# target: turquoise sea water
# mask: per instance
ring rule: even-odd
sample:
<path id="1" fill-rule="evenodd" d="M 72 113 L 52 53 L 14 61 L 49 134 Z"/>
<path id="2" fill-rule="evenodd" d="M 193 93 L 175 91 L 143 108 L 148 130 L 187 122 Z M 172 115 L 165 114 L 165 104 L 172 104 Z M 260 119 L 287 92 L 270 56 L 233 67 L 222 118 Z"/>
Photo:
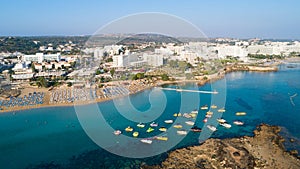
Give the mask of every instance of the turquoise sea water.
<path id="1" fill-rule="evenodd" d="M 102 149 L 89 138 L 79 123 L 74 107 L 53 107 L 49 108 L 44 108 L 20 111 L 13 113 L 6 113 L 0 114 L 0 168 L 39 168 L 43 167 L 54 168 L 92 168 L 96 166 L 104 168 L 118 168 L 126 166 L 133 168 L 143 162 L 150 164 L 158 163 L 165 157 L 165 153 L 153 157 L 141 159 L 132 159 L 118 156 L 110 153 Z M 230 123 L 235 120 L 241 120 L 245 122 L 245 126 L 238 126 L 232 125 L 232 129 L 226 129 L 222 126 L 218 126 L 218 130 L 210 137 L 223 138 L 227 138 L 246 135 L 251 135 L 256 126 L 262 123 L 281 126 L 283 129 L 281 134 L 288 138 L 293 138 L 297 141 L 293 143 L 286 142 L 287 148 L 300 150 L 300 126 L 300 64 L 293 68 L 287 68 L 287 65 L 281 65 L 279 72 L 264 73 L 242 72 L 234 72 L 226 75 L 226 107 L 226 111 L 222 117 Z M 138 111 L 145 111 L 150 109 L 157 112 L 161 111 L 161 107 L 155 106 L 160 103 L 164 103 L 161 96 L 162 92 L 157 93 L 152 89 L 130 96 L 131 103 L 137 109 L 134 111 L 130 110 L 129 106 L 124 98 L 118 99 L 118 107 L 122 112 L 121 114 L 111 101 L 104 102 L 98 104 L 103 116 L 108 124 L 113 128 L 122 130 L 126 136 L 131 136 L 131 133 L 125 133 L 124 130 L 129 125 L 141 133 L 139 137 L 151 137 L 162 133 L 157 130 L 151 133 L 146 133 L 147 126 L 143 129 L 138 129 L 136 126 L 138 120 L 156 117 L 151 112 L 141 113 Z M 198 105 L 211 104 L 211 95 L 207 94 L 200 94 L 200 101 L 196 99 L 199 95 L 198 93 L 187 93 L 183 94 L 173 91 L 164 91 L 165 96 L 167 101 L 162 113 L 155 121 L 166 127 L 170 127 L 170 125 L 164 124 L 163 120 L 170 119 L 176 120 L 173 114 L 180 111 L 187 112 L 199 107 Z M 190 133 L 183 140 L 172 149 L 198 144 L 199 133 Z M 182 138 L 184 138 L 171 131 L 167 133 L 169 140 L 161 144 L 157 149 L 162 149 Z M 195 84 L 191 83 L 179 86 L 185 89 L 211 90 L 211 83 L 200 87 Z M 203 121 L 206 111 L 200 110 L 196 122 L 197 126 L 205 128 Z M 98 137 L 104 140 L 110 137 L 116 137 L 111 132 L 99 131 Z M 112 139 L 111 147 L 120 148 L 123 142 L 116 142 Z M 151 151 L 148 146 L 154 146 L 155 142 L 153 144 L 144 146 L 139 151 Z M 248 112 L 246 116 L 236 116 L 235 112 L 242 111 Z M 88 112 L 92 111 L 89 106 L 83 106 L 84 110 Z M 150 106 L 149 93 L 151 96 L 151 101 L 154 105 Z M 143 116 L 145 118 L 135 119 L 135 116 Z M 163 87 L 178 87 L 176 84 Z M 213 83 L 216 85 L 224 81 L 218 81 Z M 93 117 L 87 116 L 87 120 L 92 120 Z M 129 121 L 126 117 L 134 120 L 137 122 Z M 238 101 L 236 100 L 243 100 L 246 105 Z M 290 96 L 298 94 L 290 100 Z M 181 104 L 183 99 L 185 104 Z"/>

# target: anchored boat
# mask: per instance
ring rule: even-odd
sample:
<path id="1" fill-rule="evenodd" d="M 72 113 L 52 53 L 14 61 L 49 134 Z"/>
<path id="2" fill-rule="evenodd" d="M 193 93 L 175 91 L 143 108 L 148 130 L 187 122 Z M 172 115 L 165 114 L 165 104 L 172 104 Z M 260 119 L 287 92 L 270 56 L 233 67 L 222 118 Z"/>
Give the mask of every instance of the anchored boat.
<path id="1" fill-rule="evenodd" d="M 142 143 L 151 144 L 152 144 L 152 140 L 150 139 L 142 139 L 140 140 Z"/>
<path id="2" fill-rule="evenodd" d="M 125 131 L 128 132 L 132 132 L 133 131 L 133 127 L 132 129 L 129 125 L 126 129 L 125 127 Z"/>
<path id="3" fill-rule="evenodd" d="M 137 137 L 139 134 L 138 132 L 133 132 L 133 137 Z"/>
<path id="4" fill-rule="evenodd" d="M 217 130 L 217 128 L 215 126 L 211 125 L 207 125 L 207 128 L 212 131 L 213 131 L 213 132 Z"/>

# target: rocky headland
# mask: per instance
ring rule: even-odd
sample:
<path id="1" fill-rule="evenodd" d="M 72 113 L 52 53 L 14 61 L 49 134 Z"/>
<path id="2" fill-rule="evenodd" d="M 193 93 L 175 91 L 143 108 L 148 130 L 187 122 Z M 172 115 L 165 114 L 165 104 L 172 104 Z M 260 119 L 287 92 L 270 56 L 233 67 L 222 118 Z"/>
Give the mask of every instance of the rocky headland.
<path id="1" fill-rule="evenodd" d="M 209 139 L 200 145 L 175 150 L 169 153 L 168 158 L 163 161 L 160 165 L 150 166 L 143 165 L 141 168 L 146 169 L 189 169 L 202 168 L 209 169 L 213 168 L 217 169 L 230 168 L 256 168 L 279 169 L 300 169 L 300 161 L 296 151 L 286 152 L 283 146 L 284 139 L 278 134 L 280 131 L 280 127 L 261 124 L 254 132 L 254 137 L 245 136 L 240 138 L 222 139 Z"/>

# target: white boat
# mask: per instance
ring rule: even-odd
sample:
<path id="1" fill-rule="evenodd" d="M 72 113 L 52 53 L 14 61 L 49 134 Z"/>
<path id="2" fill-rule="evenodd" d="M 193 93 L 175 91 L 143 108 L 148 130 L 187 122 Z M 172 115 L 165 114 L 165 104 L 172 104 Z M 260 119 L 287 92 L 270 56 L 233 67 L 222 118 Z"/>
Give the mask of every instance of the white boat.
<path id="1" fill-rule="evenodd" d="M 223 113 L 226 111 L 224 108 L 220 108 L 222 109 L 218 109 L 218 112 Z"/>
<path id="2" fill-rule="evenodd" d="M 145 124 L 141 123 L 137 124 L 137 127 L 142 128 L 146 127 L 145 126 Z"/>
<path id="3" fill-rule="evenodd" d="M 186 121 L 185 123 L 188 125 L 193 126 L 195 123 L 192 121 Z"/>
<path id="4" fill-rule="evenodd" d="M 205 115 L 206 118 L 211 118 L 213 116 L 211 115 Z"/>
<path id="5" fill-rule="evenodd" d="M 168 124 L 174 123 L 173 122 L 173 120 L 165 120 L 164 122 Z"/>
<path id="6" fill-rule="evenodd" d="M 207 110 L 209 108 L 207 107 L 209 106 L 205 105 L 199 108 L 202 110 Z"/>
<path id="7" fill-rule="evenodd" d="M 191 110 L 191 114 L 198 114 L 198 111 L 197 110 L 193 110 L 192 112 Z"/>
<path id="8" fill-rule="evenodd" d="M 231 128 L 231 124 L 225 123 L 223 123 L 219 124 L 226 128 Z"/>
<path id="9" fill-rule="evenodd" d="M 142 143 L 151 144 L 152 144 L 152 140 L 150 139 L 142 139 L 140 140 Z"/>
<path id="10" fill-rule="evenodd" d="M 157 127 L 158 125 L 158 123 L 153 122 L 149 125 L 152 127 Z"/>
<path id="11" fill-rule="evenodd" d="M 240 121 L 234 121 L 233 124 L 241 126 L 242 125 L 244 125 L 244 122 Z"/>
<path id="12" fill-rule="evenodd" d="M 212 125 L 207 125 L 207 128 L 214 132 L 215 131 L 218 129 L 214 126 Z"/>
<path id="13" fill-rule="evenodd" d="M 119 130 L 115 130 L 117 131 L 114 131 L 115 136 L 116 135 L 120 135 L 122 132 Z"/>
<path id="14" fill-rule="evenodd" d="M 179 135 L 187 135 L 187 131 L 183 130 L 178 130 L 177 133 Z"/>
<path id="15" fill-rule="evenodd" d="M 225 119 L 219 118 L 216 120 L 220 123 L 225 123 L 227 121 Z"/>
<path id="16" fill-rule="evenodd" d="M 186 118 L 191 118 L 193 117 L 189 114 L 188 113 L 184 113 L 182 116 Z"/>

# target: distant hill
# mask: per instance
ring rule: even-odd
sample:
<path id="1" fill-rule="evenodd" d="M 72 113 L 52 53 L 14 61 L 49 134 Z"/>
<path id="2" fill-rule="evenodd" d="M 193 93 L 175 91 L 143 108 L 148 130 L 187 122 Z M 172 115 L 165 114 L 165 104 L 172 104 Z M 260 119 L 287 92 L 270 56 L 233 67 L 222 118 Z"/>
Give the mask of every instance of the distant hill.
<path id="1" fill-rule="evenodd" d="M 133 35 L 129 37 L 127 37 L 123 39 L 116 44 L 120 45 L 124 45 L 139 44 L 143 44 L 151 42 L 160 43 L 169 43 L 182 44 L 182 42 L 175 38 L 168 36 L 157 34 L 136 34 L 138 35 Z"/>

